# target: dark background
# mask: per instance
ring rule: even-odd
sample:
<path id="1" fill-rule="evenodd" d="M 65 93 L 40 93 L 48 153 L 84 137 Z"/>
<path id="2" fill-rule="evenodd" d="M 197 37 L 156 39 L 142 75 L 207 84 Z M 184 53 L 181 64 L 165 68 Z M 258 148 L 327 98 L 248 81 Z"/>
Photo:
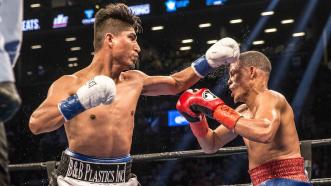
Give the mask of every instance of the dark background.
<path id="1" fill-rule="evenodd" d="M 38 18 L 41 29 L 24 32 L 20 58 L 15 68 L 17 87 L 23 101 L 22 107 L 12 120 L 6 124 L 10 150 L 9 154 L 11 164 L 59 160 L 60 154 L 68 146 L 63 128 L 56 131 L 35 136 L 28 130 L 28 120 L 32 112 L 46 96 L 48 88 L 53 81 L 65 74 L 70 74 L 85 67 L 91 62 L 93 49 L 93 26 L 80 24 L 86 8 L 96 10 L 110 2 L 122 2 L 131 5 L 151 3 L 151 14 L 141 16 L 144 32 L 138 36 L 139 43 L 142 49 L 139 69 L 150 75 L 168 75 L 190 65 L 192 61 L 204 53 L 212 45 L 205 43 L 209 40 L 217 40 L 223 37 L 232 37 L 244 47 L 246 39 L 251 35 L 260 19 L 265 19 L 265 23 L 254 40 L 265 40 L 263 45 L 249 45 L 247 49 L 261 51 L 269 57 L 273 66 L 270 88 L 281 92 L 291 104 L 300 103 L 293 106 L 296 113 L 296 124 L 300 140 L 311 140 L 331 137 L 330 111 L 329 106 L 331 102 L 331 67 L 329 38 L 325 33 L 321 48 L 316 47 L 323 33 L 327 20 L 331 18 L 331 0 L 280 0 L 273 10 L 275 14 L 265 17 L 260 15 L 273 0 L 228 0 L 219 6 L 206 6 L 203 0 L 191 0 L 189 6 L 170 13 L 165 11 L 165 0 L 114 1 L 94 0 L 89 1 L 79 0 L 24 0 L 24 20 Z M 189 159 L 175 161 L 139 162 L 133 164 L 133 169 L 142 185 L 210 185 L 248 183 L 249 179 L 247 172 L 247 155 L 233 155 L 224 157 Z M 188 126 L 167 127 L 167 111 L 174 109 L 178 96 L 169 96 L 149 97 L 141 96 L 137 110 L 131 155 L 148 153 L 200 149 Z M 225 83 L 227 79 L 227 73 L 224 67 L 213 73 L 193 87 L 207 87 L 225 100 L 229 105 L 234 106 Z M 330 147 L 326 146 L 313 149 L 313 178 L 331 177 Z M 47 171 L 16 171 L 11 173 L 12 185 L 47 185 Z M 70 17 L 67 28 L 52 29 L 53 18 L 60 13 Z M 302 80 L 307 71 L 313 72 L 311 86 L 307 80 Z M 238 146 L 243 145 L 242 139 L 238 138 L 227 146 Z M 293 24 L 281 24 L 281 20 L 290 18 L 295 20 Z M 300 95 L 307 90 L 307 96 L 294 103 L 296 96 Z M 321 58 L 311 60 L 315 50 L 321 52 Z M 242 18 L 241 24 L 230 24 L 229 20 Z M 152 31 L 152 26 L 164 25 L 164 30 Z M 317 63 L 317 72 L 307 67 L 312 62 Z M 199 28 L 198 24 L 210 22 L 212 27 Z M 292 37 L 293 32 L 305 32 L 303 37 Z M 277 32 L 271 33 L 263 32 L 268 28 L 277 28 Z M 191 38 L 193 43 L 184 44 L 180 41 Z M 183 46 L 191 46 L 190 50 L 184 51 L 178 50 Z M 76 41 L 66 42 L 64 38 L 75 37 Z M 214 129 L 218 125 L 210 120 L 210 126 Z M 39 3 L 41 7 L 31 8 L 31 4 Z M 71 47 L 80 47 L 79 51 L 71 51 Z M 35 45 L 41 45 L 40 49 L 31 49 Z M 312 13 L 305 9 L 312 6 Z M 67 59 L 77 57 L 75 62 Z M 301 83 L 304 89 L 298 89 Z"/>

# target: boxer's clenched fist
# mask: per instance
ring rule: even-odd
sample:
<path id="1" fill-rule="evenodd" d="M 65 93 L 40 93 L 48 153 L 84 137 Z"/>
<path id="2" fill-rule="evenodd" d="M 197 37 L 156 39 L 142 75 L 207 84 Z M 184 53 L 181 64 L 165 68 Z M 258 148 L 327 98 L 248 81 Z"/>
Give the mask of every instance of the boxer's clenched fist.
<path id="1" fill-rule="evenodd" d="M 71 119 L 80 113 L 86 110 L 97 106 L 101 104 L 111 104 L 115 97 L 116 93 L 116 87 L 114 81 L 110 77 L 99 75 L 90 80 L 77 90 L 76 94 L 67 98 L 67 99 L 60 102 L 58 106 L 60 111 L 66 121 Z"/>
<path id="2" fill-rule="evenodd" d="M 202 56 L 195 61 L 191 65 L 195 72 L 198 76 L 203 77 L 207 75 L 211 70 L 220 66 L 232 63 L 238 60 L 239 59 L 240 51 L 239 46 L 237 42 L 231 38 L 226 37 L 218 41 L 210 47 L 207 51 L 204 56 Z"/>

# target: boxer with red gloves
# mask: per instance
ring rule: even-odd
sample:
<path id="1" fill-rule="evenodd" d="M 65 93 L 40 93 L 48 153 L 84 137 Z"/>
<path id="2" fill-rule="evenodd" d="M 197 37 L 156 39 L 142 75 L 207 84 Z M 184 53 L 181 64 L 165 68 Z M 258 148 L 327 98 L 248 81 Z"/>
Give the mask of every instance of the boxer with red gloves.
<path id="1" fill-rule="evenodd" d="M 272 90 L 268 89 L 268 82 L 271 69 L 271 64 L 268 58 L 262 53 L 255 51 L 249 51 L 240 54 L 239 60 L 234 63 L 230 64 L 228 85 L 235 103 L 241 102 L 242 104 L 234 110 L 228 106 L 220 99 L 213 95 L 209 90 L 204 88 L 199 90 L 187 90 L 181 95 L 177 103 L 177 108 L 190 123 L 193 134 L 196 136 L 200 146 L 205 153 L 213 153 L 234 139 L 239 135 L 242 136 L 248 151 L 249 171 L 253 186 L 280 186 L 284 185 L 289 186 L 310 186 L 309 180 L 305 174 L 304 163 L 304 159 L 301 157 L 299 140 L 295 126 L 293 111 L 290 105 L 282 94 Z M 218 121 L 220 125 L 214 129 L 209 128 L 205 115 Z"/>

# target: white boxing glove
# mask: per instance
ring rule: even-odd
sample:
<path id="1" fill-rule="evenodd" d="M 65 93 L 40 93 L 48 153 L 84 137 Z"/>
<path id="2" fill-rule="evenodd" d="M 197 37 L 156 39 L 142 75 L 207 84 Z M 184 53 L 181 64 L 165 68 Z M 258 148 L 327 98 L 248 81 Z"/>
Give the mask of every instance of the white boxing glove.
<path id="1" fill-rule="evenodd" d="M 115 98 L 116 92 L 116 86 L 114 81 L 110 77 L 102 75 L 99 75 L 90 80 L 77 90 L 76 94 L 73 95 L 64 100 L 59 103 L 58 107 L 61 113 L 66 121 L 71 119 L 82 112 L 86 110 L 97 106 L 101 104 L 111 104 Z"/>
<path id="2" fill-rule="evenodd" d="M 207 51 L 205 55 L 208 63 L 212 68 L 216 68 L 222 65 L 233 63 L 239 59 L 240 51 L 238 43 L 234 40 L 231 38 L 227 37 L 218 41 L 210 47 Z"/>
<path id="3" fill-rule="evenodd" d="M 215 68 L 220 67 L 218 66 L 229 64 L 234 62 L 238 60 L 239 59 L 240 51 L 239 46 L 237 42 L 231 38 L 226 37 L 218 41 L 209 48 L 204 56 L 202 56 L 192 63 L 192 67 L 198 76 L 202 78 Z"/>
<path id="4" fill-rule="evenodd" d="M 115 98 L 116 92 L 116 87 L 115 83 L 111 78 L 107 76 L 99 75 L 90 80 L 77 90 L 77 96 L 80 102 L 84 107 L 85 109 L 89 109 L 90 108 L 95 107 L 101 104 L 108 104 L 112 103 L 113 99 Z"/>

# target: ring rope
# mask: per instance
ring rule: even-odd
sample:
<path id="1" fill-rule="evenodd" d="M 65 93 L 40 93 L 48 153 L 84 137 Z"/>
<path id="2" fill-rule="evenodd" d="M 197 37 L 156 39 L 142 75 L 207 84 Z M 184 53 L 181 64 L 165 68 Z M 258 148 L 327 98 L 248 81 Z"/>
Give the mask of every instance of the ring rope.
<path id="1" fill-rule="evenodd" d="M 193 158 L 200 157 L 206 157 L 225 156 L 234 154 L 238 154 L 247 153 L 246 150 L 247 150 L 246 146 L 239 146 L 235 147 L 231 147 L 221 148 L 214 154 L 206 154 L 201 150 L 193 150 L 183 151 L 167 152 L 155 153 L 135 155 L 132 155 L 133 160 L 138 162 L 141 161 L 155 161 L 174 160 L 195 157 Z M 46 168 L 48 163 L 57 163 L 59 162 L 51 161 L 47 161 L 49 162 L 29 163 L 17 164 L 13 164 L 9 165 L 9 170 L 11 171 L 22 170 L 38 170 Z M 299 143 L 308 142 L 312 143 L 312 147 L 317 147 L 327 145 L 331 145 L 331 138 L 327 138 L 329 139 L 309 140 L 304 140 Z"/>
<path id="2" fill-rule="evenodd" d="M 206 157 L 225 156 L 235 154 L 239 154 L 246 153 L 247 147 L 245 146 L 240 146 L 236 147 L 231 147 L 221 148 L 214 154 L 205 154 L 202 150 L 198 150 L 180 151 L 172 152 L 152 153 L 148 154 L 132 155 L 133 161 L 157 161 L 174 160 L 195 157 L 193 158 Z M 48 173 L 52 170 L 49 169 L 53 169 L 60 163 L 57 161 L 49 161 L 45 162 L 31 163 L 17 164 L 13 164 L 9 165 L 9 171 L 35 170 L 42 170 L 46 169 Z M 304 140 L 300 142 L 300 144 L 305 143 L 310 143 L 312 147 L 316 147 L 323 146 L 331 144 L 331 138 L 327 139 L 311 140 Z M 331 178 L 316 178 L 309 181 L 313 184 L 331 184 Z M 251 186 L 251 184 L 236 184 L 236 186 Z M 229 185 L 222 185 L 225 186 L 231 186 Z"/>
<path id="3" fill-rule="evenodd" d="M 331 183 L 331 178 L 315 178 L 317 179 L 313 179 L 312 178 L 311 183 L 316 184 L 326 184 Z"/>

